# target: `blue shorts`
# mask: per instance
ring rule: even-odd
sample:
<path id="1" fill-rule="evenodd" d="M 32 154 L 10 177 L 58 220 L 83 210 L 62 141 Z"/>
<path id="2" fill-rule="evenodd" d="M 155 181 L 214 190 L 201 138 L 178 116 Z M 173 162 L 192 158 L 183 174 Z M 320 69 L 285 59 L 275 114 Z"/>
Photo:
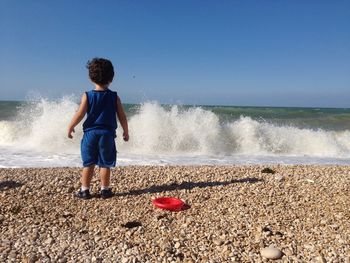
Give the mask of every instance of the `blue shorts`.
<path id="1" fill-rule="evenodd" d="M 85 131 L 83 137 L 81 141 L 81 154 L 84 168 L 95 164 L 101 167 L 107 168 L 111 167 L 115 167 L 116 163 L 116 154 L 115 137 L 113 132 L 106 130 L 91 130 Z"/>

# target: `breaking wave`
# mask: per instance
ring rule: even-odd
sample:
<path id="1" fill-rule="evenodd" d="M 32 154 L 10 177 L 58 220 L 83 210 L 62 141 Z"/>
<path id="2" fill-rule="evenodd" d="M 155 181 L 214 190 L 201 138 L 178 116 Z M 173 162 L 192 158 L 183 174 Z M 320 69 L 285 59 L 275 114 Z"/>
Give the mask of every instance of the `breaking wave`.
<path id="1" fill-rule="evenodd" d="M 127 154 L 184 156 L 225 156 L 246 155 L 314 157 L 344 158 L 350 156 L 350 130 L 335 131 L 320 129 L 308 129 L 285 125 L 280 125 L 246 116 L 223 121 L 214 112 L 198 107 L 163 106 L 155 102 L 146 102 L 138 106 L 134 112 L 129 114 L 130 141 L 126 143 L 122 141 L 121 128 L 118 128 L 117 136 L 118 151 Z M 42 99 L 37 102 L 28 103 L 20 108 L 16 117 L 9 121 L 0 121 L 0 146 L 9 146 L 19 149 L 30 149 L 41 152 L 72 153 L 79 153 L 79 146 L 82 133 L 81 125 L 77 127 L 73 140 L 68 139 L 66 133 L 67 127 L 78 106 L 73 97 L 67 97 L 56 101 Z"/>

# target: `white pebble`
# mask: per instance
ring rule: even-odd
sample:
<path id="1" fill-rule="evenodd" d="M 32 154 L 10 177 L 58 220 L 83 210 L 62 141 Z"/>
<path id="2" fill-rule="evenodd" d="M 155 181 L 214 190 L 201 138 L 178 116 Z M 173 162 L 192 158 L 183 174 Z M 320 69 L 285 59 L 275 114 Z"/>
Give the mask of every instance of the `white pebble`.
<path id="1" fill-rule="evenodd" d="M 261 250 L 261 256 L 270 259 L 280 259 L 283 255 L 283 253 L 279 249 L 272 247 L 266 247 Z"/>

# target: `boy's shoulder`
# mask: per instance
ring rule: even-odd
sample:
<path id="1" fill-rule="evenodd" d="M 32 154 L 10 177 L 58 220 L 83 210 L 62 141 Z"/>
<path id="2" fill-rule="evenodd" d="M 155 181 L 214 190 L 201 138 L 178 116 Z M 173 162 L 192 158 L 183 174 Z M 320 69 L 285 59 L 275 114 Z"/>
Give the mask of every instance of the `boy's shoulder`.
<path id="1" fill-rule="evenodd" d="M 83 93 L 86 94 L 97 94 L 110 93 L 117 94 L 117 91 L 112 90 L 108 89 L 104 90 L 100 90 L 90 89 L 92 90 L 88 90 Z"/>
<path id="2" fill-rule="evenodd" d="M 109 97 L 118 102 L 119 98 L 117 91 L 114 91 L 109 89 L 102 91 L 91 89 L 93 90 L 86 91 L 83 95 L 85 98 L 86 96 L 87 101 L 91 102 L 91 100 L 95 101 L 95 100 L 99 101 L 100 100 L 104 100 L 104 98 Z"/>

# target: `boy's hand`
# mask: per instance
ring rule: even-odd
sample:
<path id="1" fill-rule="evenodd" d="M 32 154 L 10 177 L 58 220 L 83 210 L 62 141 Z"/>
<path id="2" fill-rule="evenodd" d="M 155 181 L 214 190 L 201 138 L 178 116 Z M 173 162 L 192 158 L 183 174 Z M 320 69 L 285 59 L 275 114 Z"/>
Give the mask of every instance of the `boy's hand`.
<path id="1" fill-rule="evenodd" d="M 69 127 L 68 132 L 68 138 L 72 139 L 73 138 L 72 133 L 75 133 L 75 131 L 73 127 Z"/>
<path id="2" fill-rule="evenodd" d="M 129 139 L 129 134 L 125 132 L 124 131 L 123 136 L 124 141 L 128 141 Z"/>

